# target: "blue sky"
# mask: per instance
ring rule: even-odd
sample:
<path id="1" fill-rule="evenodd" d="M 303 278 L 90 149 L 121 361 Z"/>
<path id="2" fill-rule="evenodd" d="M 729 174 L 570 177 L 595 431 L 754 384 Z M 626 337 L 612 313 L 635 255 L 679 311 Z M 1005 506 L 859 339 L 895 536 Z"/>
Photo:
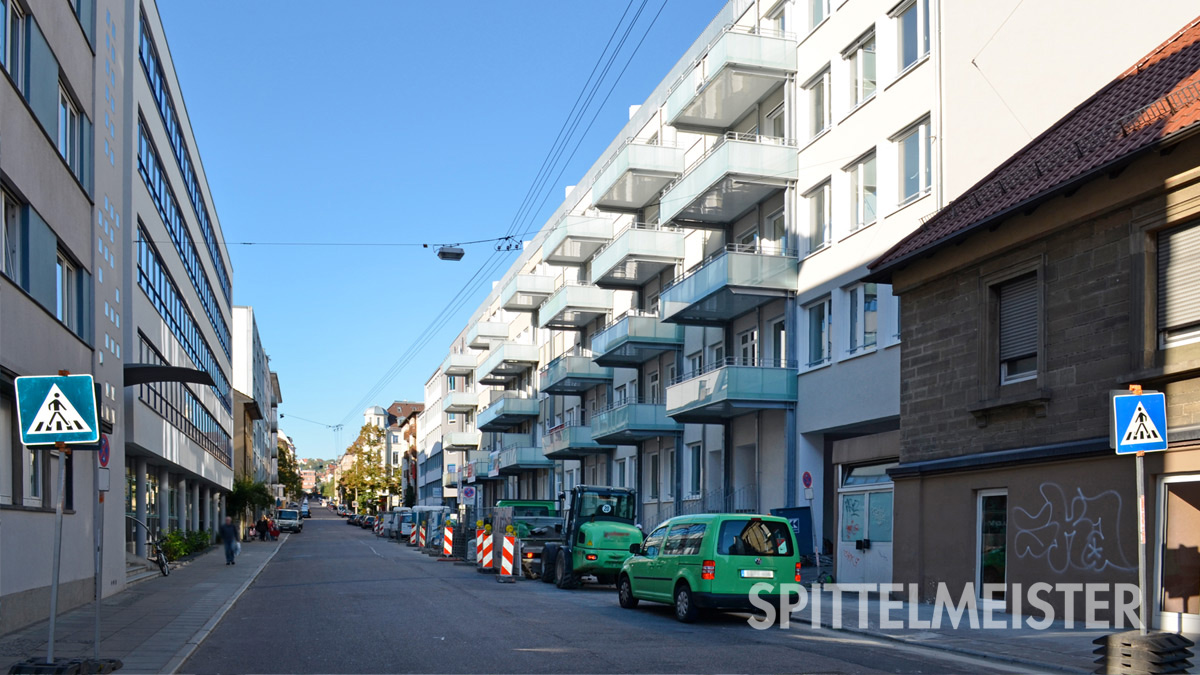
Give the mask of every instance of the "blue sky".
<path id="1" fill-rule="evenodd" d="M 492 251 L 488 245 L 469 246 L 462 262 L 444 262 L 418 244 L 467 241 L 502 236 L 508 231 L 554 139 L 625 10 L 635 12 L 643 0 L 415 2 L 165 2 L 159 8 L 204 167 L 233 264 L 235 304 L 253 306 L 263 344 L 280 379 L 283 397 L 281 429 L 294 438 L 300 457 L 333 458 L 353 440 L 363 419 L 357 405 L 420 336 Z M 521 231 L 536 231 L 627 121 L 629 105 L 641 103 L 722 7 L 724 0 L 649 0 L 578 130 L 579 134 L 664 1 L 664 8 L 560 179 L 546 188 L 549 195 L 538 212 L 518 219 Z M 394 400 L 421 400 L 425 381 L 443 361 L 449 344 L 492 286 L 486 282 L 456 308 L 453 316 L 371 402 L 386 406 Z M 510 252 L 491 280 L 498 279 L 518 254 Z M 346 427 L 339 434 L 306 420 Z"/>

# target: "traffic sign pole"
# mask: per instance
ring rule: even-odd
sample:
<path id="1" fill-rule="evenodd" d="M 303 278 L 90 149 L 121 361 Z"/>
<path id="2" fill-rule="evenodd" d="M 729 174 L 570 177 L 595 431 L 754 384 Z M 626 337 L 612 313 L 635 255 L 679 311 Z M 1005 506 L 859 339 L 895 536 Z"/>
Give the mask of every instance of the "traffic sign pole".
<path id="1" fill-rule="evenodd" d="M 59 452 L 55 525 L 55 535 L 53 552 L 48 645 L 46 664 L 54 664 L 55 631 L 60 570 L 65 481 L 65 463 L 71 452 L 62 441 L 55 444 Z"/>
<path id="2" fill-rule="evenodd" d="M 1146 586 L 1146 530 L 1144 476 L 1144 451 L 1138 451 L 1136 455 L 1136 470 L 1139 538 L 1138 551 L 1138 577 L 1140 616 L 1140 635 L 1146 635 L 1148 631 L 1148 616 Z"/>

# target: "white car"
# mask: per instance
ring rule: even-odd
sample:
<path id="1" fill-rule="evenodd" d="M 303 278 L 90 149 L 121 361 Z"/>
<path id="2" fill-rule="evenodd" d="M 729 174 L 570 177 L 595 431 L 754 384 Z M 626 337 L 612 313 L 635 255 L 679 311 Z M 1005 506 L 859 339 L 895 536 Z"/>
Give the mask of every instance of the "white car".
<path id="1" fill-rule="evenodd" d="M 300 515 L 299 509 L 280 509 L 277 514 L 276 519 L 276 525 L 281 532 L 286 531 L 296 532 L 298 533 L 302 531 L 303 525 Z"/>

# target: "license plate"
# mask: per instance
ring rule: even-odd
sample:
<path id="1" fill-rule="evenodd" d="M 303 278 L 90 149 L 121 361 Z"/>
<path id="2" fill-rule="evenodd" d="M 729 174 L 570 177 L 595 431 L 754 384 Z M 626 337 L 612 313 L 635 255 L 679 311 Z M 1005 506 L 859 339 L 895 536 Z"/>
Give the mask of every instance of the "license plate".
<path id="1" fill-rule="evenodd" d="M 753 569 L 749 570 L 741 570 L 741 578 L 751 578 L 774 579 L 774 570 L 762 570 Z"/>

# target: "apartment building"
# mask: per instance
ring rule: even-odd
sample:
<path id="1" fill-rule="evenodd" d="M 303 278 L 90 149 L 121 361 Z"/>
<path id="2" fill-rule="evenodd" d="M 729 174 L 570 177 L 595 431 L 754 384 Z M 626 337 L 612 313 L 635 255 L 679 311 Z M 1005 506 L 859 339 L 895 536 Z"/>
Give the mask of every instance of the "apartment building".
<path id="1" fill-rule="evenodd" d="M 403 506 L 407 497 L 407 490 L 415 490 L 416 484 L 411 475 L 411 470 L 406 463 L 415 454 L 417 417 L 425 409 L 422 403 L 403 401 L 395 401 L 388 409 L 387 448 L 388 462 L 387 467 L 389 483 L 400 488 L 389 496 L 388 508 Z"/>
<path id="2" fill-rule="evenodd" d="M 235 475 L 274 487 L 277 482 L 278 405 L 281 401 L 277 374 L 270 370 L 269 359 L 263 347 L 252 307 L 234 305 L 232 319 L 232 380 L 235 416 L 234 433 Z"/>

